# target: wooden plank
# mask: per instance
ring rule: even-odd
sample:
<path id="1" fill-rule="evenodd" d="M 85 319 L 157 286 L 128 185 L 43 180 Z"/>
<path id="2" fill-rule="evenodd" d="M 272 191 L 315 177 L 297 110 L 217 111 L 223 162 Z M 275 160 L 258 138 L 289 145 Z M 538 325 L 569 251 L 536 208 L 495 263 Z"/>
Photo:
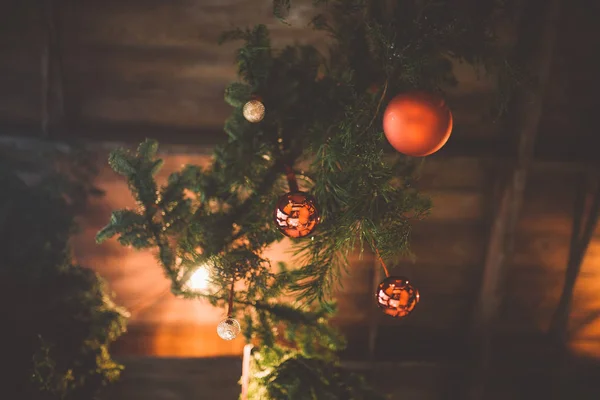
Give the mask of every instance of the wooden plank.
<path id="1" fill-rule="evenodd" d="M 512 301 L 514 305 L 522 304 L 519 307 L 535 309 L 537 306 L 544 307 L 551 307 L 556 301 L 560 294 L 561 284 L 562 280 L 560 274 L 544 274 L 530 269 L 529 272 L 523 271 L 510 274 L 506 279 L 506 294 L 503 300 L 503 304 Z"/>
<path id="2" fill-rule="evenodd" d="M 414 262 L 406 261 L 405 265 L 432 265 L 439 264 L 451 266 L 462 265 L 476 265 L 481 264 L 485 250 L 485 229 L 483 224 L 446 223 L 432 222 L 425 220 L 414 224 L 412 234 L 411 249 L 415 256 Z"/>
<path id="3" fill-rule="evenodd" d="M 600 270 L 597 265 L 600 265 L 600 240 L 595 240 L 591 242 L 585 255 L 584 261 L 579 274 L 579 278 L 576 287 L 576 295 L 573 299 L 573 310 L 574 310 L 584 303 L 596 308 L 600 310 L 600 296 L 597 295 L 600 293 Z"/>
<path id="4" fill-rule="evenodd" d="M 568 245 L 570 235 L 572 230 L 573 204 L 576 191 L 576 182 L 580 179 L 581 171 L 577 173 L 565 170 L 551 174 L 545 173 L 537 173 L 532 175 L 527 190 L 522 214 L 519 221 L 519 231 L 531 234 L 537 233 L 544 235 L 550 234 L 566 236 L 565 244 Z M 594 236 L 600 235 L 600 229 L 596 228 Z M 591 201 L 592 194 L 588 194 L 587 201 Z M 590 170 L 586 172 L 593 175 L 594 171 Z"/>
<path id="5" fill-rule="evenodd" d="M 514 251 L 511 264 L 516 266 L 523 265 L 527 266 L 536 265 L 545 270 L 563 270 L 568 256 L 568 243 L 569 237 L 564 235 L 546 234 L 519 232 L 516 236 Z"/>
<path id="6" fill-rule="evenodd" d="M 418 183 L 420 189 L 425 190 L 442 190 L 447 189 L 478 190 L 483 187 L 487 179 L 487 176 L 484 163 L 476 158 L 462 157 L 453 157 L 447 158 L 434 155 L 425 160 L 423 165 Z"/>
<path id="7" fill-rule="evenodd" d="M 419 290 L 423 298 L 432 296 L 449 297 L 453 297 L 457 298 L 472 294 L 478 282 L 477 277 L 482 263 L 472 264 L 451 264 L 441 259 L 432 264 L 427 264 L 419 262 L 414 265 L 404 265 L 398 268 L 398 274 L 407 276 L 410 280 Z"/>
<path id="8" fill-rule="evenodd" d="M 236 353 L 235 357 L 219 358 L 162 358 L 131 356 L 118 358 L 118 362 L 124 363 L 125 369 L 117 383 L 108 386 L 95 398 L 101 400 L 157 400 L 190 399 L 198 400 L 213 399 L 238 399 L 240 392 L 239 380 L 242 369 L 241 357 Z"/>
<path id="9" fill-rule="evenodd" d="M 389 326 L 401 326 L 409 328 L 428 329 L 433 331 L 440 330 L 445 330 L 464 331 L 468 325 L 469 315 L 465 311 L 472 302 L 473 292 L 470 297 L 467 293 L 461 293 L 441 295 L 436 293 L 431 293 L 425 292 L 421 297 L 420 302 L 409 316 L 399 319 L 393 318 L 380 312 L 378 314 L 378 319 L 379 329 L 382 330 Z"/>
<path id="10" fill-rule="evenodd" d="M 569 236 L 565 235 L 529 233 L 527 232 L 522 232 L 518 234 L 515 253 L 510 266 L 510 272 L 517 271 L 521 269 L 534 269 L 542 273 L 553 274 L 560 274 L 564 273 L 569 251 Z M 596 236 L 590 243 L 585 258 L 586 265 L 599 265 L 600 261 L 600 237 Z M 592 274 L 597 271 L 591 270 L 584 273 Z"/>
<path id="11" fill-rule="evenodd" d="M 564 276 L 564 263 L 561 268 L 551 268 L 539 265 L 540 264 L 513 264 L 510 265 L 508 272 L 512 277 L 512 275 L 519 277 L 522 275 L 526 276 L 541 275 L 547 276 L 551 279 L 555 279 L 562 283 Z M 600 271 L 597 271 L 590 267 L 591 270 L 580 272 L 580 278 L 591 279 L 600 279 Z M 588 260 L 585 265 L 597 265 L 598 258 Z"/>
<path id="12" fill-rule="evenodd" d="M 538 304 L 535 308 L 527 307 L 523 307 L 521 302 L 520 306 L 516 301 L 514 302 L 507 302 L 505 306 L 499 311 L 499 319 L 495 334 L 500 335 L 507 333 L 536 333 L 543 334 L 551 318 L 553 310 L 553 306 L 547 305 L 544 307 Z"/>
<path id="13" fill-rule="evenodd" d="M 365 324 L 369 319 L 370 311 L 374 301 L 374 296 L 368 291 L 364 290 L 362 293 L 349 293 L 343 292 L 336 295 L 336 297 L 338 312 L 333 320 L 340 324 L 359 323 Z"/>
<path id="14" fill-rule="evenodd" d="M 433 207 L 427 221 L 435 222 L 436 221 L 445 221 L 468 222 L 482 220 L 484 213 L 484 198 L 483 191 L 461 191 L 457 190 L 431 191 L 425 191 L 423 193 L 431 198 Z"/>
<path id="15" fill-rule="evenodd" d="M 541 334 L 547 335 L 547 331 L 556 309 L 556 305 L 562 290 L 562 281 L 558 275 L 556 279 L 531 281 L 534 286 L 527 287 L 523 284 L 519 287 L 508 285 L 514 292 L 505 299 L 499 313 L 497 328 L 499 334 L 506 332 L 520 332 L 535 331 Z M 583 288 L 590 290 L 589 295 L 584 298 L 579 298 L 573 303 L 573 307 L 569 317 L 570 335 L 568 339 L 569 344 L 585 335 L 589 335 L 591 330 L 585 330 L 586 326 L 593 324 L 600 326 L 600 310 L 596 295 L 598 291 L 598 277 L 580 277 L 577 287 L 579 297 L 581 297 L 579 290 Z M 596 289 L 591 292 L 592 287 Z"/>
<path id="16" fill-rule="evenodd" d="M 577 140 L 568 140 L 556 133 L 549 131 L 542 132 L 543 139 L 533 145 L 533 159 L 539 162 L 586 162 L 597 166 L 599 160 L 594 146 L 589 146 L 585 144 L 594 143 L 597 138 L 591 130 Z M 456 137 L 448 142 L 439 152 L 432 156 L 441 158 L 470 157 L 491 160 L 507 160 L 513 163 L 517 158 L 516 146 L 504 130 L 501 135 L 493 138 L 470 136 Z"/>
<path id="17" fill-rule="evenodd" d="M 161 125 L 157 123 L 144 123 L 128 121 L 86 120 L 82 119 L 73 124 L 70 133 L 58 132 L 53 138 L 58 141 L 67 142 L 74 138 L 95 147 L 99 143 L 115 143 L 119 145 L 134 145 L 147 138 L 159 139 L 163 148 L 173 152 L 193 153 L 200 147 L 209 151 L 216 145 L 224 142 L 228 139 L 222 129 L 222 121 L 208 125 L 204 120 L 201 124 L 183 125 L 179 120 L 177 125 Z M 442 175 L 430 173 L 425 168 L 422 180 L 435 179 L 437 185 L 442 185 L 446 176 L 454 176 L 462 180 L 462 185 L 469 187 L 476 186 L 471 183 L 485 178 L 485 171 L 481 170 L 482 166 L 491 165 L 500 171 L 512 166 L 516 155 L 514 148 L 504 135 L 492 138 L 468 136 L 451 141 L 441 150 L 428 158 L 426 164 L 448 165 L 445 172 L 439 171 Z M 545 131 L 543 140 L 536 145 L 534 167 L 539 171 L 560 171 L 568 169 L 574 172 L 579 171 L 598 170 L 600 161 L 595 147 L 587 144 L 593 143 L 596 137 L 591 131 L 589 137 L 578 140 L 567 140 L 550 136 Z M 30 121 L 5 119 L 0 121 L 0 132 L 7 138 L 31 139 L 39 136 L 39 124 Z M 471 159 L 479 162 L 473 170 L 462 172 L 469 175 L 461 178 L 458 171 L 453 171 L 450 164 L 444 164 L 457 159 L 464 160 Z M 479 178 L 470 179 L 471 175 Z"/>

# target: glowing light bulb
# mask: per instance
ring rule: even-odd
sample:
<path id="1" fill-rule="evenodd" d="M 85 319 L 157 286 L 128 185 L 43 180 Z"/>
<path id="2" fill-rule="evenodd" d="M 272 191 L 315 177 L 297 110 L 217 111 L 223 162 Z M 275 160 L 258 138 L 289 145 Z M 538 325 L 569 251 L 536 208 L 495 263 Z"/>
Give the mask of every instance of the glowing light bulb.
<path id="1" fill-rule="evenodd" d="M 195 291 L 200 291 L 208 289 L 210 282 L 210 275 L 209 270 L 205 266 L 201 266 L 196 269 L 192 274 L 189 279 L 186 283 L 186 287 L 190 290 Z"/>

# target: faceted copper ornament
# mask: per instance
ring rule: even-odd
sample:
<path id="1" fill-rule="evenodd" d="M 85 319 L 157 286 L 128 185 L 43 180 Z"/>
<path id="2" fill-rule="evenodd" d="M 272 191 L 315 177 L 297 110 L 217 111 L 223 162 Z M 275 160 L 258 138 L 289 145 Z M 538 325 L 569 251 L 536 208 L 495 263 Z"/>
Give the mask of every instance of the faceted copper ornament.
<path id="1" fill-rule="evenodd" d="M 408 278 L 391 276 L 381 282 L 378 287 L 376 295 L 377 303 L 384 313 L 395 318 L 401 318 L 406 316 L 412 312 L 419 300 L 419 291 L 409 283 Z"/>
<path id="2" fill-rule="evenodd" d="M 293 238 L 299 238 L 304 237 L 312 233 L 315 229 L 320 221 L 320 215 L 314 197 L 304 192 L 289 192 L 279 198 L 274 211 L 274 220 L 277 227 L 284 235 Z"/>

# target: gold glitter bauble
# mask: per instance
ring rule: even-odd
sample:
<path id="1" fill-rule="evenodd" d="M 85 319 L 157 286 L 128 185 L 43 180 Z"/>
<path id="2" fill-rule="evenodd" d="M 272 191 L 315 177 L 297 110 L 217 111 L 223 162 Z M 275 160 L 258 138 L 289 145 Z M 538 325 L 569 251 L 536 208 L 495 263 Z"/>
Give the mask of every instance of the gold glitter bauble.
<path id="1" fill-rule="evenodd" d="M 377 303 L 384 313 L 393 317 L 401 318 L 411 313 L 420 299 L 419 291 L 409 283 L 408 278 L 391 276 L 381 282 L 378 287 L 376 295 Z"/>
<path id="2" fill-rule="evenodd" d="M 227 318 L 220 322 L 217 328 L 217 333 L 222 339 L 227 341 L 235 339 L 241 331 L 241 327 L 238 321 L 232 318 Z"/>
<path id="3" fill-rule="evenodd" d="M 255 99 L 247 102 L 243 107 L 243 114 L 246 120 L 252 123 L 257 123 L 263 120 L 265 113 L 265 105 L 259 100 Z"/>

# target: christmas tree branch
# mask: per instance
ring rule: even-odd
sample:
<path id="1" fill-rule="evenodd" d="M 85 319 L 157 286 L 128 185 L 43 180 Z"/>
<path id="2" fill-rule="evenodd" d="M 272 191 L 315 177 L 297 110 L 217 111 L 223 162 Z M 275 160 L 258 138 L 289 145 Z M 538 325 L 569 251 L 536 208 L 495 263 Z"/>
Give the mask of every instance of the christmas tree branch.
<path id="1" fill-rule="evenodd" d="M 115 210 L 109 224 L 98 235 L 98 242 L 118 235 L 120 243 L 138 248 L 158 247 L 160 263 L 172 281 L 172 292 L 187 298 L 207 298 L 213 305 L 227 306 L 227 300 L 244 309 L 244 336 L 260 343 L 264 378 L 256 380 L 256 398 L 289 399 L 317 398 L 376 399 L 351 381 L 335 366 L 333 351 L 343 345 L 326 320 L 333 313 L 332 292 L 348 263 L 348 254 L 371 246 L 386 273 L 390 273 L 383 259 L 392 260 L 408 252 L 412 222 L 426 215 L 432 204 L 414 186 L 418 178 L 416 160 L 403 156 L 389 157 L 389 146 L 378 122 L 382 119 L 384 102 L 392 95 L 413 89 L 432 90 L 456 83 L 450 58 L 474 63 L 489 59 L 493 39 L 485 22 L 496 18 L 495 0 L 480 0 L 476 11 L 455 2 L 402 1 L 389 10 L 376 0 L 329 0 L 324 13 L 313 19 L 313 26 L 330 34 L 330 54 L 324 57 L 312 46 L 296 45 L 273 51 L 266 26 L 227 32 L 221 39 L 245 41 L 236 54 L 239 82 L 232 83 L 225 91 L 225 99 L 234 109 L 224 128 L 229 141 L 216 148 L 210 169 L 188 166 L 171 176 L 158 193 L 154 175 L 160 166 L 154 142 L 143 142 L 135 155 L 119 150 L 112 153 L 109 164 L 127 180 L 137 201 L 144 207 L 143 211 Z M 309 238 L 295 240 L 294 269 L 274 272 L 262 254 L 267 247 L 282 238 L 272 218 L 276 199 L 288 190 L 299 190 L 294 170 L 304 160 L 310 164 L 305 173 L 312 178 L 310 193 L 316 198 L 322 222 Z M 186 281 L 200 264 L 209 264 L 219 291 L 198 294 L 186 288 Z M 250 123 L 243 115 L 244 103 L 259 96 L 267 111 L 260 123 Z M 274 10 L 283 19 L 291 4 L 291 0 L 274 0 Z M 231 279 L 243 281 L 247 288 L 231 297 Z M 368 89 L 381 81 L 386 78 L 376 95 Z M 285 326 L 285 334 L 276 335 L 277 328 Z M 494 63 L 503 58 L 496 51 Z M 186 196 L 185 191 L 194 193 L 193 199 Z M 292 296 L 293 301 L 287 301 L 281 296 Z"/>

